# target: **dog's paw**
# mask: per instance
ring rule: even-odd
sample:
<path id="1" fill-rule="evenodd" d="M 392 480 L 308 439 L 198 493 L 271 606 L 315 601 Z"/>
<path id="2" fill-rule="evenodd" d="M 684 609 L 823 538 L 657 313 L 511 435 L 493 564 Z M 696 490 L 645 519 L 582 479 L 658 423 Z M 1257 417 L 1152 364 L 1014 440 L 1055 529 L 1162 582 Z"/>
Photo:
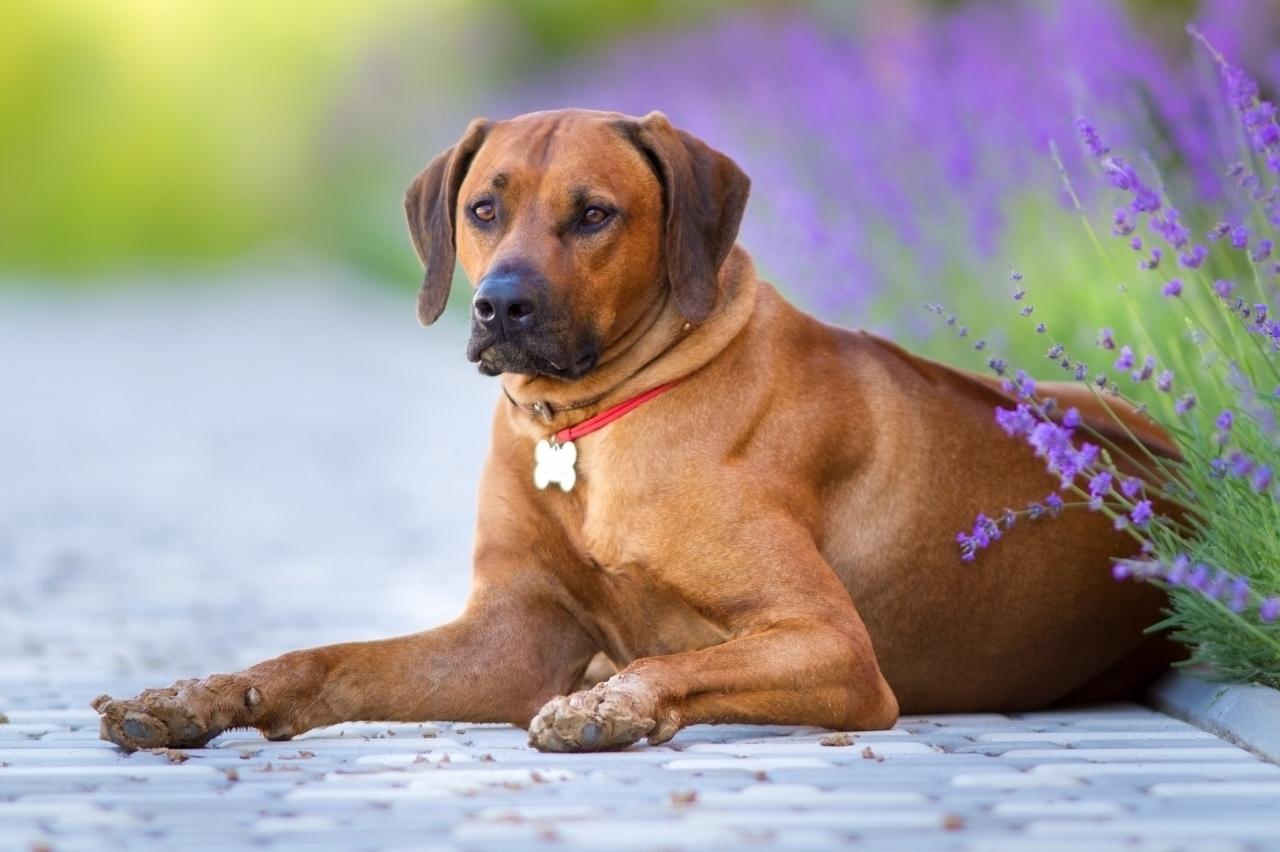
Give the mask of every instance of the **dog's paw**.
<path id="1" fill-rule="evenodd" d="M 92 706 L 100 715 L 100 736 L 127 751 L 155 748 L 200 748 L 228 728 L 247 724 L 245 715 L 253 710 L 260 698 L 256 689 L 241 683 L 235 675 L 217 675 L 201 680 L 181 680 L 168 687 L 146 690 L 134 699 L 118 700 L 104 694 L 93 700 Z"/>
<path id="2" fill-rule="evenodd" d="M 599 684 L 588 690 L 554 698 L 543 707 L 529 725 L 529 743 L 541 751 L 562 752 L 582 752 L 624 749 L 655 730 L 655 702 L 651 692 L 633 679 L 620 680 L 620 676 Z"/>

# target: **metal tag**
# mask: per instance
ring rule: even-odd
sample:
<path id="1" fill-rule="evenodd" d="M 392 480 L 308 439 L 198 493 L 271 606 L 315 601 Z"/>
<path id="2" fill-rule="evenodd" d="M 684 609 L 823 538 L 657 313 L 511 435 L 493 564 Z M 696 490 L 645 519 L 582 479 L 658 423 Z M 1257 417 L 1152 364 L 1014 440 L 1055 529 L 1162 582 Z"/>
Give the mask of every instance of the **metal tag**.
<path id="1" fill-rule="evenodd" d="M 571 491 L 576 481 L 575 463 L 577 456 L 576 446 L 572 441 L 560 444 L 543 439 L 535 445 L 534 484 L 540 490 L 544 490 L 551 484 L 558 484 L 562 491 L 567 492 Z"/>

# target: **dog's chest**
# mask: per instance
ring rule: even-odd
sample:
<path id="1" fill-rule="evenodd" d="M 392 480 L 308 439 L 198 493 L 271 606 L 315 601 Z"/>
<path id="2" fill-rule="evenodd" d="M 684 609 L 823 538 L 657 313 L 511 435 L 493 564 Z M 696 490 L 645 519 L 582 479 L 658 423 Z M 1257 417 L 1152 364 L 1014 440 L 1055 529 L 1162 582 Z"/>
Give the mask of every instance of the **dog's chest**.
<path id="1" fill-rule="evenodd" d="M 668 474 L 633 443 L 617 440 L 611 435 L 591 435 L 577 443 L 572 488 L 568 493 L 553 487 L 539 493 L 538 497 L 559 508 L 558 517 L 567 536 L 586 559 L 608 572 L 643 570 L 649 572 L 660 571 L 661 549 L 656 543 L 665 491 L 670 483 Z"/>

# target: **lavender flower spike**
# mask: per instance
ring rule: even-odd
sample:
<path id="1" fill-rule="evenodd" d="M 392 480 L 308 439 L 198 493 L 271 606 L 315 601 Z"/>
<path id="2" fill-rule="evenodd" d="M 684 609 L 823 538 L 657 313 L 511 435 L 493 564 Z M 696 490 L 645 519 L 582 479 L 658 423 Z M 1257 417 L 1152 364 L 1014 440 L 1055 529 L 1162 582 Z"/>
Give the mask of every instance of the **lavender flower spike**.
<path id="1" fill-rule="evenodd" d="M 1110 149 L 1102 140 L 1095 127 L 1087 118 L 1081 116 L 1076 119 L 1075 124 L 1084 145 L 1091 155 L 1096 158 L 1100 158 L 1108 154 Z"/>

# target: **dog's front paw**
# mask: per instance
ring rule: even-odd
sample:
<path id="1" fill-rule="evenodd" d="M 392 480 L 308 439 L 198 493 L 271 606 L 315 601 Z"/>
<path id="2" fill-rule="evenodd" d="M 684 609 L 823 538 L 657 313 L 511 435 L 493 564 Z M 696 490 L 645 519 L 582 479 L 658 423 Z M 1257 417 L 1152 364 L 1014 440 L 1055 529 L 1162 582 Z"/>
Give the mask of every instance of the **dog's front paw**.
<path id="1" fill-rule="evenodd" d="M 128 751 L 161 747 L 184 748 L 200 748 L 228 728 L 247 724 L 246 715 L 252 712 L 260 698 L 256 689 L 244 683 L 236 675 L 216 675 L 202 680 L 181 680 L 168 687 L 146 690 L 134 699 L 119 700 L 103 694 L 92 701 L 92 707 L 101 714 L 100 736 Z"/>
<path id="2" fill-rule="evenodd" d="M 650 690 L 631 677 L 617 676 L 586 690 L 552 699 L 539 712 L 529 725 L 529 743 L 541 751 L 564 752 L 581 752 L 623 749 L 654 731 L 656 703 Z"/>

